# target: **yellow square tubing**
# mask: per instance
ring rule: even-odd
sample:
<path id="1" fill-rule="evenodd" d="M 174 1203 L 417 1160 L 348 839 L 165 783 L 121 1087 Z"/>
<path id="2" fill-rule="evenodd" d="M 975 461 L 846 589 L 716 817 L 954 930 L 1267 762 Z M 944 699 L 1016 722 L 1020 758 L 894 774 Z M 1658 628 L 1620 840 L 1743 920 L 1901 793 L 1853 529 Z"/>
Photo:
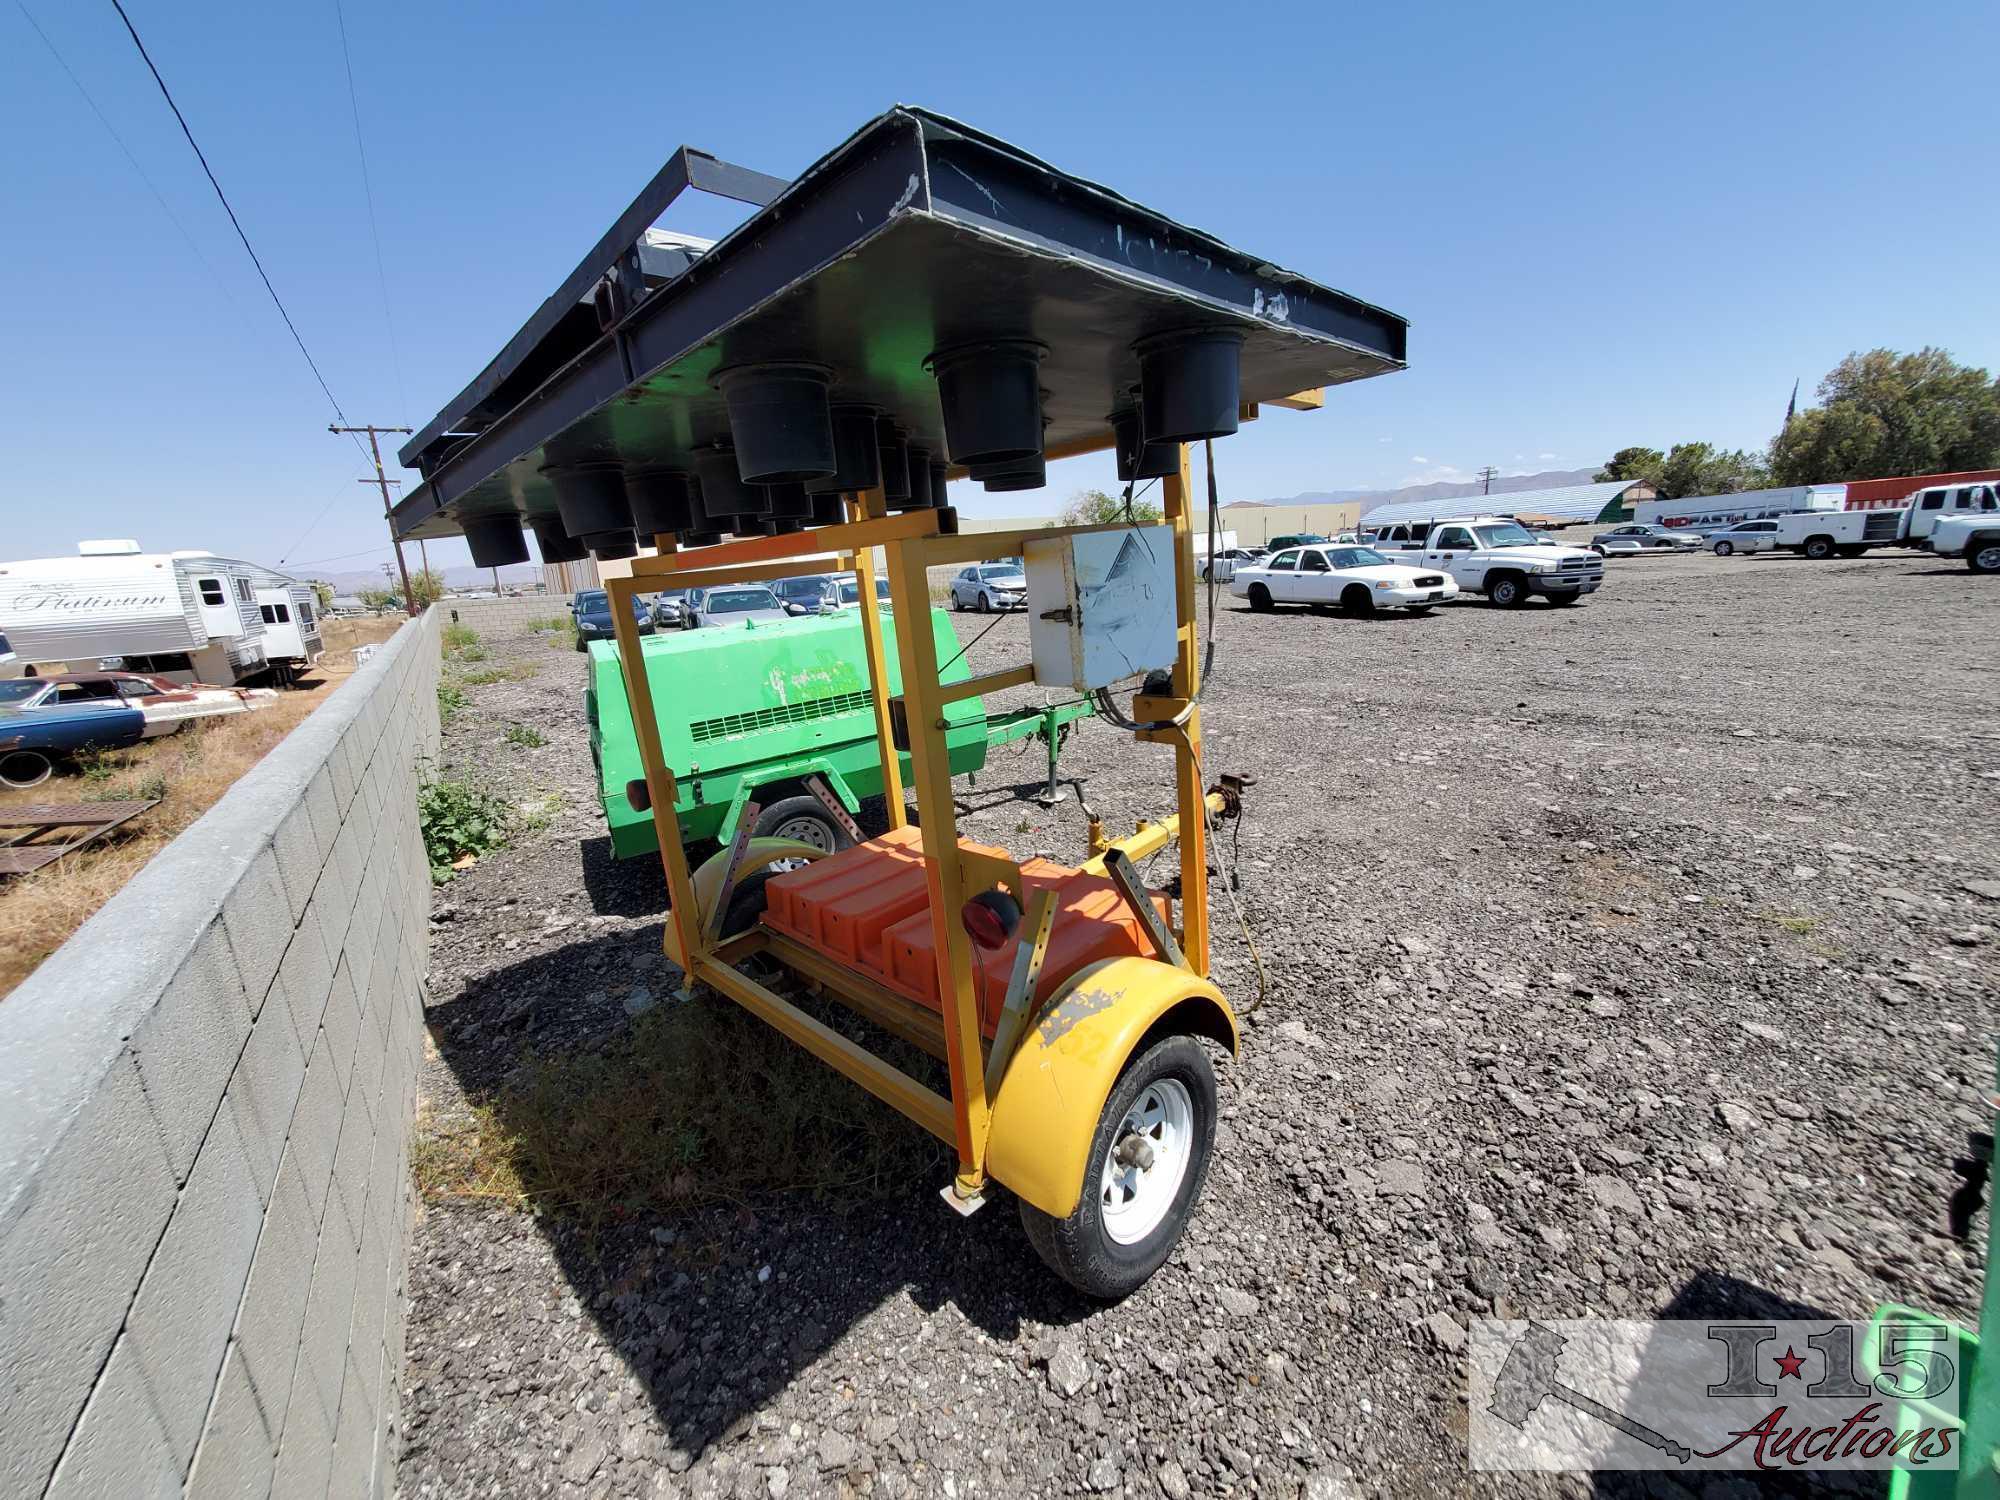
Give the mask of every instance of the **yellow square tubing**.
<path id="1" fill-rule="evenodd" d="M 908 821 L 900 763 L 893 738 L 884 635 L 875 593 L 875 548 L 859 547 L 854 552 L 854 576 L 858 587 L 862 632 L 873 706 L 876 735 L 889 828 L 893 830 L 904 828 Z M 880 487 L 851 495 L 847 501 L 852 522 L 884 519 L 887 515 L 884 494 Z M 921 621 L 928 630 L 929 616 L 927 607 Z"/>
<path id="2" fill-rule="evenodd" d="M 928 576 L 923 545 L 915 541 L 891 541 L 886 549 L 912 761 L 912 777 L 917 793 L 934 943 L 938 957 L 946 1058 L 950 1077 L 958 1166 L 955 1191 L 960 1200 L 975 1198 L 983 1187 L 990 1109 L 986 1090 L 971 943 L 959 917 L 969 893 L 959 847 L 950 771 L 946 750 L 936 642 L 929 626 Z"/>
<path id="3" fill-rule="evenodd" d="M 1210 971 L 1205 817 L 1200 772 L 1200 709 L 1195 706 L 1175 747 L 1183 928 L 1181 946 L 1191 971 L 1206 978 Z M 1200 642 L 1196 608 L 1197 588 L 1190 533 L 1192 484 L 1189 445 L 1181 444 L 1178 471 L 1163 480 L 1163 510 L 1173 529 L 1177 604 L 1177 654 L 1172 676 L 1174 697 L 1192 700 L 1199 689 Z"/>
<path id="4" fill-rule="evenodd" d="M 636 577 L 605 579 L 622 675 L 637 734 L 661 860 L 667 878 L 671 908 L 663 945 L 692 980 L 694 959 L 706 951 L 676 810 L 677 784 L 665 763 L 657 713 L 643 660 L 640 636 L 631 604 L 643 580 Z"/>

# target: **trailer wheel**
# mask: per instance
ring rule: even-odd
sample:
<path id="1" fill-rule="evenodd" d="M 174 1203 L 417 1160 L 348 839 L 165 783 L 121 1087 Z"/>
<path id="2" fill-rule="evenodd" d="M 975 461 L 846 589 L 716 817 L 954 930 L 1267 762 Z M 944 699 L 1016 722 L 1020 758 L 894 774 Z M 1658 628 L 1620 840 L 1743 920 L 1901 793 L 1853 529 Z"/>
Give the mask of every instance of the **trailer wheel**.
<path id="1" fill-rule="evenodd" d="M 1021 1200 L 1019 1205 L 1024 1231 L 1043 1261 L 1081 1293 L 1105 1300 L 1120 1300 L 1143 1284 L 1173 1252 L 1198 1199 L 1209 1167 L 1217 1108 L 1217 1081 L 1207 1056 L 1192 1036 L 1176 1035 L 1161 1040 L 1130 1062 L 1106 1101 L 1095 1132 L 1076 1209 L 1066 1219 L 1055 1219 Z"/>
<path id="2" fill-rule="evenodd" d="M 1832 538 L 1824 535 L 1809 538 L 1801 550 L 1809 560 L 1827 560 L 1835 555 L 1836 548 Z"/>
<path id="3" fill-rule="evenodd" d="M 1252 610 L 1258 612 L 1270 612 L 1273 608 L 1273 599 L 1268 589 L 1263 584 L 1252 584 L 1248 592 L 1248 597 Z"/>
<path id="4" fill-rule="evenodd" d="M 853 841 L 815 796 L 797 795 L 782 799 L 762 811 L 753 830 L 754 836 L 784 838 L 807 844 L 831 853 L 849 847 Z"/>
<path id="5" fill-rule="evenodd" d="M 39 750 L 15 750 L 0 756 L 0 783 L 11 789 L 20 790 L 36 787 L 49 778 L 53 768 L 51 758 Z"/>
<path id="6" fill-rule="evenodd" d="M 1967 547 L 1966 554 L 1967 564 L 1970 570 L 1979 573 L 1991 573 L 2000 572 L 2000 538 L 1982 538 Z"/>

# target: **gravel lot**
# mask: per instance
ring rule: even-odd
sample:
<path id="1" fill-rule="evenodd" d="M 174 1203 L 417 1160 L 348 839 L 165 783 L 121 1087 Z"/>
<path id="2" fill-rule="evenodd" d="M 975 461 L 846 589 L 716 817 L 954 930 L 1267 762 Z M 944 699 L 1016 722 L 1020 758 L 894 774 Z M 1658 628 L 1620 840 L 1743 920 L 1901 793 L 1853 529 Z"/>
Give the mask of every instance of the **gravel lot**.
<path id="1" fill-rule="evenodd" d="M 403 1491 L 412 1495 L 1577 1494 L 1750 1495 L 1743 1482 L 1468 1476 L 1461 1343 L 1472 1316 L 1862 1315 L 1893 1298 L 1975 1321 L 1985 1216 L 1967 1243 L 1949 1237 L 1945 1210 L 1993 1063 L 2000 773 L 1992 583 L 1941 561 L 1899 555 L 1833 563 L 1704 556 L 1613 561 L 1605 589 L 1580 609 L 1500 611 L 1470 599 L 1422 617 L 1253 616 L 1228 600 L 1206 712 L 1208 769 L 1258 775 L 1239 845 L 1245 904 L 1271 979 L 1225 1087 L 1217 1166 L 1180 1252 L 1141 1293 L 1112 1309 L 1083 1304 L 1043 1272 L 1005 1201 L 964 1222 L 938 1205 L 943 1168 L 846 1214 L 793 1198 L 624 1227 L 592 1241 L 559 1220 L 462 1200 L 429 1203 L 412 1251 Z M 496 660 L 536 659 L 536 676 L 480 688 L 446 734 L 446 759 L 554 813 L 547 825 L 440 891 L 431 979 L 430 1119 L 450 1122 L 525 1052 L 612 1037 L 674 981 L 658 950 L 658 866 L 607 862 L 578 705 L 583 658 L 527 639 L 487 641 Z M 1064 759 L 1116 830 L 1169 805 L 1170 755 L 1088 723 Z M 1076 806 L 1035 807 L 1033 759 L 1000 759 L 967 795 L 973 836 L 1077 858 L 1084 833 Z M 1215 905 L 1218 980 L 1241 1008 L 1257 991 L 1227 904 Z M 1025 624 L 1008 619 L 971 652 L 977 669 L 1025 649 Z M 549 743 L 528 751 L 500 740 L 505 724 L 532 723 Z"/>

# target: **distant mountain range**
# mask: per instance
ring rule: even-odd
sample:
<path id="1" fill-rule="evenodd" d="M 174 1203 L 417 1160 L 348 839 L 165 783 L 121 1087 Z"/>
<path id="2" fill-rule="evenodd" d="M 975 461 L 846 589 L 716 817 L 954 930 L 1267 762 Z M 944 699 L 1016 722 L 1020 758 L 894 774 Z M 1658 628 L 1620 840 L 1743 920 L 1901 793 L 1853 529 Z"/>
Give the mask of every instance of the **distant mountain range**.
<path id="1" fill-rule="evenodd" d="M 332 583 L 337 594 L 353 594 L 365 589 L 377 589 L 385 586 L 384 574 L 378 569 L 371 571 L 323 572 L 304 570 L 308 575 Z M 492 570 L 468 566 L 440 568 L 448 588 L 465 588 L 492 587 Z M 529 564 L 503 567 L 498 570 L 501 583 L 519 586 L 531 585 L 541 581 L 541 568 Z M 416 560 L 411 557 L 411 570 L 416 571 Z M 391 585 L 400 589 L 400 579 Z"/>
<path id="2" fill-rule="evenodd" d="M 1303 492 L 1289 497 L 1260 500 L 1229 502 L 1223 509 L 1287 507 L 1358 501 L 1364 514 L 1376 506 L 1408 502 L 1427 502 L 1481 496 L 1487 492 L 1477 480 L 1468 482 L 1442 482 L 1404 487 L 1393 491 L 1365 490 L 1346 490 Z M 1493 481 L 1490 494 L 1495 495 L 1592 483 L 1599 466 L 1593 465 L 1588 468 L 1499 477 Z"/>

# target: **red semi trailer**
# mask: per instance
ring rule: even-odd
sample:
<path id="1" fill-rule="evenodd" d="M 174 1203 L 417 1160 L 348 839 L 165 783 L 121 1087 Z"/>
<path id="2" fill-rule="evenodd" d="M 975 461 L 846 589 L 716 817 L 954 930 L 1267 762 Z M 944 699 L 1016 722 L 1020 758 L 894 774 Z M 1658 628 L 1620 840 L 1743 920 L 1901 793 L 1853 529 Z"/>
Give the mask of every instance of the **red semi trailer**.
<path id="1" fill-rule="evenodd" d="M 1882 479 L 1845 481 L 1845 510 L 1868 510 L 1903 507 L 1919 489 L 1952 485 L 2000 481 L 2000 469 L 1979 470 Z"/>

